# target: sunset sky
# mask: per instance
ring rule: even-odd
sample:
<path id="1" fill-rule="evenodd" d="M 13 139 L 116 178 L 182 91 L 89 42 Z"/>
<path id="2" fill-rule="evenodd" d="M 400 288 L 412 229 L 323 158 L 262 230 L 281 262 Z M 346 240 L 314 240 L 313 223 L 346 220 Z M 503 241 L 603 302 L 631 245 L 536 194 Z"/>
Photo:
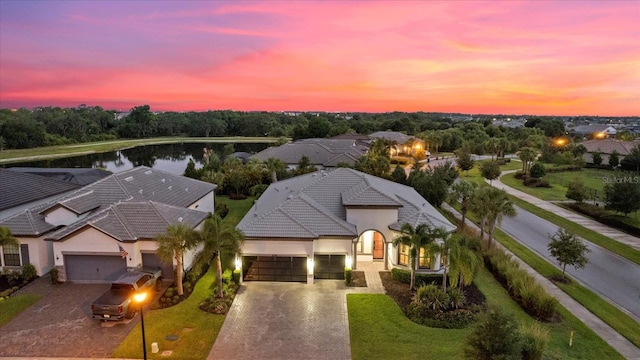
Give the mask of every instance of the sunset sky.
<path id="1" fill-rule="evenodd" d="M 122 110 L 148 103 L 153 111 L 225 109 L 242 110 L 362 111 L 369 112 L 406 111 L 559 115 L 590 115 L 613 116 L 640 115 L 640 1 L 458 1 L 277 1 L 254 2 L 242 1 L 1 1 L 0 6 L 0 108 L 47 106 L 75 107 L 80 104 Z"/>

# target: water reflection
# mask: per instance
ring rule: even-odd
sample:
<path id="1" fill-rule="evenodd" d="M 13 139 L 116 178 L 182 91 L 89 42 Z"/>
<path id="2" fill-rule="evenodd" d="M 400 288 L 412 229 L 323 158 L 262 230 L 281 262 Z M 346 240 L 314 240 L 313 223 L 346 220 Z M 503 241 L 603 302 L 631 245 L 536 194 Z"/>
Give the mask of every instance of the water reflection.
<path id="1" fill-rule="evenodd" d="M 76 156 L 58 159 L 8 164 L 4 164 L 3 167 L 42 167 L 51 168 L 58 167 L 71 168 L 75 167 L 96 168 L 102 168 L 114 172 L 120 172 L 142 165 L 180 175 L 183 173 L 190 159 L 194 159 L 197 165 L 201 166 L 203 158 L 203 148 L 207 147 L 221 154 L 226 143 L 176 143 L 174 144 L 146 145 L 117 151 Z M 258 152 L 266 148 L 270 144 L 262 143 L 234 143 L 235 150 L 252 153 Z"/>

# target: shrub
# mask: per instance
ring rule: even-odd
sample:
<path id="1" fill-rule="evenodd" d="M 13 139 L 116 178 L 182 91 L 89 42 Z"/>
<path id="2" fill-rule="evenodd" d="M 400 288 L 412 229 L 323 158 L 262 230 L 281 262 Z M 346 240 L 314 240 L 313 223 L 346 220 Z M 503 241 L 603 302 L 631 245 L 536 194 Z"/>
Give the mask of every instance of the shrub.
<path id="1" fill-rule="evenodd" d="M 345 284 L 347 285 L 351 285 L 352 283 L 353 276 L 352 271 L 352 269 L 346 268 L 344 272 L 345 280 Z"/>
<path id="2" fill-rule="evenodd" d="M 521 170 L 517 170 L 514 175 L 515 178 L 518 179 L 524 179 L 525 175 L 523 171 Z"/>
<path id="3" fill-rule="evenodd" d="M 586 197 L 587 190 L 583 182 L 579 178 L 576 178 L 569 184 L 566 196 L 568 198 L 576 201 L 580 204 Z"/>
<path id="4" fill-rule="evenodd" d="M 449 297 L 440 287 L 433 284 L 425 285 L 418 288 L 416 296 L 417 300 L 429 308 L 435 311 L 441 311 L 447 309 L 449 306 Z"/>
<path id="5" fill-rule="evenodd" d="M 541 163 L 537 162 L 532 165 L 530 172 L 531 177 L 536 178 L 540 178 L 546 175 L 546 170 L 545 166 Z"/>
<path id="6" fill-rule="evenodd" d="M 235 269 L 234 271 L 233 269 L 233 282 L 237 285 L 241 284 L 240 283 L 241 276 L 241 272 L 239 269 Z"/>
<path id="7" fill-rule="evenodd" d="M 466 298 L 462 289 L 458 288 L 452 288 L 448 290 L 449 304 L 450 308 L 454 309 L 458 309 L 464 306 L 466 302 Z"/>
<path id="8" fill-rule="evenodd" d="M 442 275 L 440 274 L 416 273 L 416 286 L 419 287 L 423 285 L 434 284 L 438 285 L 442 285 Z M 393 279 L 402 283 L 408 284 L 410 283 L 411 275 L 410 271 L 401 269 L 393 268 L 391 271 L 391 276 Z"/>
<path id="9" fill-rule="evenodd" d="M 55 285 L 60 283 L 59 280 L 59 273 L 57 268 L 52 268 L 49 273 L 50 273 L 50 275 L 51 283 Z"/>
<path id="10" fill-rule="evenodd" d="M 524 179 L 524 185 L 530 187 L 540 187 L 549 188 L 551 187 L 548 181 L 540 178 L 529 177 Z"/>
<path id="11" fill-rule="evenodd" d="M 574 164 L 572 165 L 558 165 L 551 167 L 547 168 L 546 171 L 548 173 L 556 172 L 573 171 L 577 171 L 581 170 L 581 166 L 577 165 L 578 164 Z"/>
<path id="12" fill-rule="evenodd" d="M 34 265 L 30 264 L 22 265 L 22 269 L 21 274 L 24 281 L 27 282 L 31 281 L 37 277 L 37 271 Z"/>
<path id="13" fill-rule="evenodd" d="M 233 277 L 233 273 L 231 269 L 226 269 L 222 274 L 222 279 L 223 285 L 229 285 L 231 282 Z"/>
<path id="14" fill-rule="evenodd" d="M 536 322 L 529 326 L 521 326 L 520 330 L 522 341 L 522 360 L 541 360 L 550 338 L 549 329 Z"/>
<path id="15" fill-rule="evenodd" d="M 467 337 L 465 351 L 466 358 L 475 360 L 508 359 L 521 359 L 522 342 L 517 323 L 512 314 L 503 313 L 497 309 L 490 309 L 487 313 L 483 315 L 472 333 Z"/>

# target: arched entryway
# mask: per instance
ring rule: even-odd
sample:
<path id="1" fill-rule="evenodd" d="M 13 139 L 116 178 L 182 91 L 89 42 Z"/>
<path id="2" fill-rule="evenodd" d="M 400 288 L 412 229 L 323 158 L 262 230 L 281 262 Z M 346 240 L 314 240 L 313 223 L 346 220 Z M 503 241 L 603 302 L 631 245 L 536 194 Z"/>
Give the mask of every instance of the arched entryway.
<path id="1" fill-rule="evenodd" d="M 386 244 L 384 236 L 381 232 L 374 230 L 366 230 L 358 238 L 355 248 L 355 250 L 359 261 L 383 261 L 386 257 L 385 251 L 386 249 Z"/>

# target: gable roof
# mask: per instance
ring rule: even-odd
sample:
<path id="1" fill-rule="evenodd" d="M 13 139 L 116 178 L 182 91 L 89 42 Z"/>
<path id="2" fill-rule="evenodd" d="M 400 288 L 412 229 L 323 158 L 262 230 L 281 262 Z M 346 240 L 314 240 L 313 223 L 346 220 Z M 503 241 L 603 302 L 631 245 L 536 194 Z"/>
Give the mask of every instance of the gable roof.
<path id="1" fill-rule="evenodd" d="M 41 176 L 18 172 L 7 169 L 0 168 L 0 210 L 8 209 L 25 204 L 78 189 L 78 185 Z"/>
<path id="2" fill-rule="evenodd" d="M 51 210 L 58 207 L 64 207 L 78 214 L 88 213 L 91 215 L 117 203 L 127 201 L 138 202 L 151 201 L 167 205 L 185 208 L 192 204 L 214 190 L 218 186 L 209 183 L 142 166 L 114 174 L 75 191 L 47 204 L 24 211 L 6 219 L 0 220 L 0 225 L 9 227 L 14 235 L 27 236 L 35 236 L 54 229 L 55 227 L 45 222 L 45 215 Z M 30 228 L 24 225 L 31 223 Z"/>
<path id="3" fill-rule="evenodd" d="M 366 153 L 367 147 L 359 144 L 354 139 L 333 139 L 316 138 L 312 139 L 303 139 L 292 143 L 288 143 L 277 147 L 270 147 L 250 157 L 263 161 L 273 157 L 281 160 L 286 164 L 292 165 L 297 164 L 302 156 L 308 156 L 311 165 L 321 165 L 327 167 L 331 167 L 336 166 L 339 162 L 343 162 L 353 165 L 361 157 Z"/>
<path id="4" fill-rule="evenodd" d="M 346 221 L 346 208 L 353 207 L 391 208 L 398 209 L 398 220 L 397 224 L 387 224 L 391 229 L 400 230 L 398 224 L 409 223 L 427 223 L 433 226 L 443 226 L 450 232 L 456 228 L 442 215 L 416 192 L 413 188 L 347 168 L 339 168 L 331 171 L 321 171 L 284 180 L 271 184 L 237 226 L 249 238 L 318 238 L 324 236 L 338 236 L 355 237 L 359 235 L 355 225 Z"/>
<path id="5" fill-rule="evenodd" d="M 616 134 L 616 130 L 609 125 L 603 124 L 593 124 L 589 125 L 582 125 L 578 126 L 571 130 L 572 133 L 579 134 L 587 135 L 589 134 L 607 132 L 607 133 Z"/>
<path id="6" fill-rule="evenodd" d="M 418 139 L 413 136 L 410 136 L 399 132 L 391 131 L 379 131 L 368 135 L 372 138 L 382 138 L 388 140 L 394 141 L 398 144 L 402 144 L 406 143 L 409 139 Z"/>
<path id="7" fill-rule="evenodd" d="M 88 218 L 61 229 L 46 237 L 45 240 L 60 241 L 81 229 L 90 226 L 120 241 L 134 241 L 140 239 L 152 239 L 161 234 L 165 233 L 168 226 L 172 224 L 183 223 L 191 227 L 195 227 L 210 215 L 204 212 L 147 201 L 148 202 L 124 202 L 112 205 Z"/>

